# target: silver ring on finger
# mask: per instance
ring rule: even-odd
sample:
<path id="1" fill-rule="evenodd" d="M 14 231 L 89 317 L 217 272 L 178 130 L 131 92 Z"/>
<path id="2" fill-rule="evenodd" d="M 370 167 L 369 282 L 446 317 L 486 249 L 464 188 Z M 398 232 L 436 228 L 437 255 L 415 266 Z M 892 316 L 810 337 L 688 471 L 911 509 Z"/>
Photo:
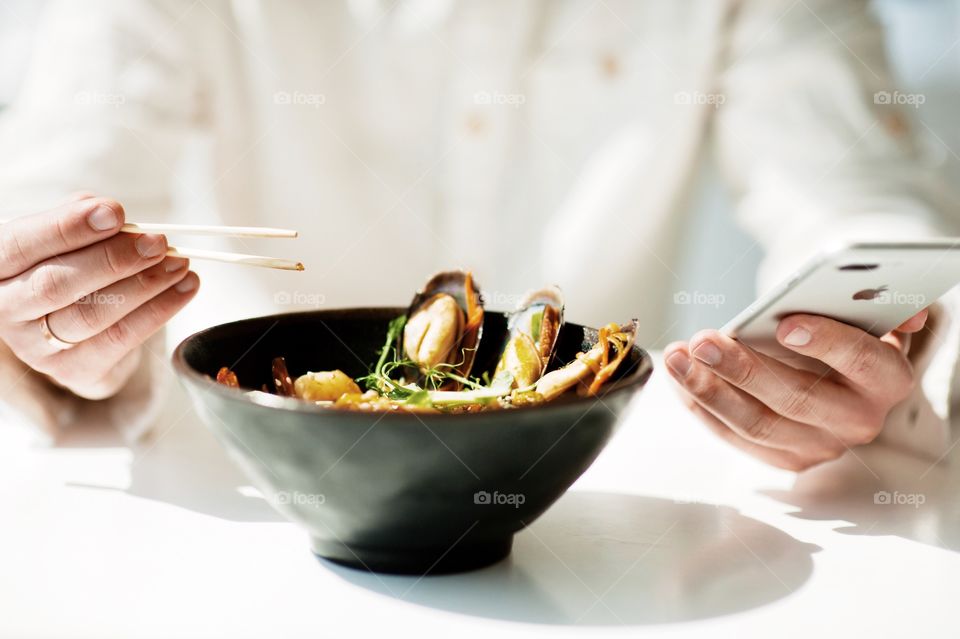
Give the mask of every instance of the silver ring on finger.
<path id="1" fill-rule="evenodd" d="M 40 331 L 45 341 L 54 348 L 59 351 L 67 350 L 76 346 L 76 343 L 66 341 L 61 339 L 54 334 L 49 325 L 48 319 L 48 315 L 45 315 L 39 319 Z"/>

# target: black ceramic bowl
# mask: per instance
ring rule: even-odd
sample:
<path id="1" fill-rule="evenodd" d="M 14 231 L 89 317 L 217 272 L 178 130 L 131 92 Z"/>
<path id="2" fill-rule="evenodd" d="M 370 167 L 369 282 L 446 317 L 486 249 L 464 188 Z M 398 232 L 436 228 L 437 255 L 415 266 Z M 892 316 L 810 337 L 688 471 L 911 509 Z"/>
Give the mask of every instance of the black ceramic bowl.
<path id="1" fill-rule="evenodd" d="M 343 411 L 278 397 L 279 406 L 268 406 L 210 379 L 223 365 L 233 369 L 246 389 L 271 384 L 271 359 L 284 355 L 293 377 L 310 370 L 340 369 L 352 376 L 362 376 L 376 360 L 390 320 L 404 311 L 398 308 L 366 308 L 273 315 L 216 326 L 193 335 L 180 344 L 173 355 L 176 368 L 202 418 L 257 487 L 283 515 L 308 529 L 315 554 L 339 563 L 374 571 L 421 574 L 468 570 L 492 563 L 509 554 L 513 535 L 543 513 L 591 465 L 609 439 L 630 397 L 643 386 L 653 369 L 649 356 L 636 346 L 618 376 L 598 398 L 563 397 L 540 406 L 467 414 L 370 413 Z M 507 330 L 503 314 L 488 311 L 474 373 L 493 368 Z M 558 338 L 557 361 L 566 362 L 597 339 L 595 330 L 567 323 Z"/>

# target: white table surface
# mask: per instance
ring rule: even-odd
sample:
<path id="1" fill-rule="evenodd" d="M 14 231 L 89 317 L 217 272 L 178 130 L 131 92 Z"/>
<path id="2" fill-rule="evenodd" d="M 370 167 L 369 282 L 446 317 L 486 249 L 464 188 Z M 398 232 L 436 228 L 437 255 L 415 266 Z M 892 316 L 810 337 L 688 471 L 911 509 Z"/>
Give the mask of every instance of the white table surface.
<path id="1" fill-rule="evenodd" d="M 723 445 L 685 413 L 660 366 L 611 444 L 571 491 L 530 528 L 518 535 L 510 559 L 474 573 L 420 579 L 362 573 L 314 559 L 303 532 L 279 518 L 251 489 L 179 395 L 171 401 L 155 437 L 131 450 L 105 429 L 79 432 L 55 449 L 32 446 L 22 432 L 0 427 L 0 637 L 371 637 L 375 636 L 512 637 L 591 635 L 626 636 L 846 636 L 851 637 L 960 636 L 960 531 L 959 484 L 948 469 L 877 447 L 800 476 L 766 467 Z M 874 493 L 880 490 L 924 497 L 922 506 L 875 504 Z"/>

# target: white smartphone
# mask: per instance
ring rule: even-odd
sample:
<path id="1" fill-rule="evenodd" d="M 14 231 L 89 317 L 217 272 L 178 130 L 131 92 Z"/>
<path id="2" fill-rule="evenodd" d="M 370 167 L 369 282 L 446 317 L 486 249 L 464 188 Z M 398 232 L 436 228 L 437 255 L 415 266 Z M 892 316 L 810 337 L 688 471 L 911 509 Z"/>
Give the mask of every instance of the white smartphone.
<path id="1" fill-rule="evenodd" d="M 805 313 L 825 316 L 860 328 L 876 336 L 883 335 L 938 299 L 960 282 L 960 237 L 902 242 L 868 242 L 844 244 L 818 254 L 778 286 L 754 302 L 723 327 L 722 331 L 757 350 L 778 356 L 788 351 L 776 341 L 776 329 L 781 319 L 793 313 Z"/>

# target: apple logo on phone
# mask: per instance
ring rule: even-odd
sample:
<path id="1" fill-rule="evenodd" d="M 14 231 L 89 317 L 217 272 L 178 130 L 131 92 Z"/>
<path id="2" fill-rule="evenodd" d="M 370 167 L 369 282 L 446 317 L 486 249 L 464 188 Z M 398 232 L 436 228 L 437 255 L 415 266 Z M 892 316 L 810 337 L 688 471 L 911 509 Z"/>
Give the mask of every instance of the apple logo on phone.
<path id="1" fill-rule="evenodd" d="M 887 285 L 883 285 L 877 288 L 871 288 L 860 290 L 853 294 L 852 299 L 855 300 L 873 300 L 887 291 L 888 289 Z"/>

